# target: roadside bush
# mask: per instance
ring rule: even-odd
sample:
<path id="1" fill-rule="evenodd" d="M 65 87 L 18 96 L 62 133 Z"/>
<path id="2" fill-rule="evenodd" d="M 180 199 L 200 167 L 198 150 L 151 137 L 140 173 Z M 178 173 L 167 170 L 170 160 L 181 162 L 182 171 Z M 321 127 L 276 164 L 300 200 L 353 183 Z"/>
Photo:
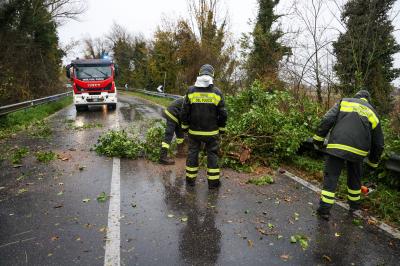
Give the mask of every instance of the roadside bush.
<path id="1" fill-rule="evenodd" d="M 227 134 L 222 139 L 223 165 L 230 167 L 237 168 L 244 164 L 251 164 L 260 163 L 271 165 L 275 165 L 280 161 L 287 159 L 295 155 L 301 144 L 309 137 L 313 135 L 313 131 L 318 121 L 318 105 L 307 99 L 297 99 L 288 92 L 278 90 L 270 92 L 265 90 L 260 83 L 255 82 L 251 88 L 236 95 L 227 97 L 226 100 L 229 117 L 227 128 Z"/>
<path id="2" fill-rule="evenodd" d="M 385 164 L 391 154 L 400 154 L 400 114 L 393 114 L 390 119 L 386 118 L 381 120 L 383 130 L 385 138 L 385 147 L 379 167 L 375 172 L 369 174 L 368 177 L 374 181 L 388 185 L 394 187 L 400 188 L 400 177 L 389 171 L 385 168 Z"/>

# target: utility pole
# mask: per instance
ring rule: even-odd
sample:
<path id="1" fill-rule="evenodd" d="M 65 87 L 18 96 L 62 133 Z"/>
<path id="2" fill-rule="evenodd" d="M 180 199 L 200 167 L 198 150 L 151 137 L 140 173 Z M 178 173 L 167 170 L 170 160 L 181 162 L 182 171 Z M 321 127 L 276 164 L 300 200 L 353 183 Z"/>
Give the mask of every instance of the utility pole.
<path id="1" fill-rule="evenodd" d="M 167 74 L 165 70 L 164 75 L 164 80 L 163 91 L 165 94 L 165 88 L 166 78 L 166 74 Z"/>

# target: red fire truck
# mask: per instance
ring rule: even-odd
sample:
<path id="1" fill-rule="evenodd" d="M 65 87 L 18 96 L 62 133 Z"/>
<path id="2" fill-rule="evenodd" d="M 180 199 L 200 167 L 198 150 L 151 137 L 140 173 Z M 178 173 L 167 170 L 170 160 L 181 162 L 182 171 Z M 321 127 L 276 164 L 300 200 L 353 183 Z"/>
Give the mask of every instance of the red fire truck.
<path id="1" fill-rule="evenodd" d="M 115 109 L 117 104 L 117 91 L 114 79 L 118 73 L 117 67 L 110 59 L 75 59 L 66 68 L 66 74 L 73 84 L 73 97 L 75 106 L 77 111 L 87 110 L 90 105 L 107 105 L 107 109 Z"/>

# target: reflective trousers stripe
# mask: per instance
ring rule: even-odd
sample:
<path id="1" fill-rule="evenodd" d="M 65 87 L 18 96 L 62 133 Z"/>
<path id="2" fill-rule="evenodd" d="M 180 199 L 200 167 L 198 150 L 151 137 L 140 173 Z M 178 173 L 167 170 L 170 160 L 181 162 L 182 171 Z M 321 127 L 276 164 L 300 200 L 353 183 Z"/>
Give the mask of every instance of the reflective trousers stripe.
<path id="1" fill-rule="evenodd" d="M 321 193 L 321 200 L 326 203 L 330 204 L 334 204 L 335 200 L 334 197 L 335 199 L 335 193 L 325 190 L 322 190 Z"/>
<path id="2" fill-rule="evenodd" d="M 348 192 L 348 193 L 357 195 L 361 193 L 361 189 L 357 190 L 353 190 L 349 188 L 347 188 Z"/>
<path id="3" fill-rule="evenodd" d="M 211 169 L 213 168 L 208 168 L 207 171 L 209 173 L 220 173 L 220 169 L 219 168 Z"/>
<path id="4" fill-rule="evenodd" d="M 348 199 L 351 201 L 356 201 L 360 200 L 361 196 L 360 198 L 360 195 L 355 197 L 348 195 Z"/>
<path id="5" fill-rule="evenodd" d="M 184 141 L 184 139 L 182 138 L 177 138 L 176 140 L 177 144 L 182 144 Z"/>
<path id="6" fill-rule="evenodd" d="M 368 159 L 367 158 L 366 162 L 368 165 L 374 168 L 377 168 L 378 167 L 378 163 L 373 163 Z"/>
<path id="7" fill-rule="evenodd" d="M 189 171 L 198 171 L 199 168 L 197 167 L 192 167 L 186 166 L 186 170 Z"/>
<path id="8" fill-rule="evenodd" d="M 325 190 L 322 190 L 321 193 L 322 195 L 327 196 L 333 198 L 335 197 L 335 193 Z"/>
<path id="9" fill-rule="evenodd" d="M 197 177 L 197 173 L 195 174 L 186 173 L 186 177 L 191 178 L 196 178 Z"/>
<path id="10" fill-rule="evenodd" d="M 169 149 L 170 147 L 170 145 L 168 143 L 162 142 L 162 148 L 164 148 Z"/>
<path id="11" fill-rule="evenodd" d="M 334 204 L 335 200 L 333 199 L 328 198 L 322 195 L 321 198 L 322 201 L 329 204 Z"/>
<path id="12" fill-rule="evenodd" d="M 221 177 L 219 175 L 208 175 L 208 180 L 217 180 Z"/>

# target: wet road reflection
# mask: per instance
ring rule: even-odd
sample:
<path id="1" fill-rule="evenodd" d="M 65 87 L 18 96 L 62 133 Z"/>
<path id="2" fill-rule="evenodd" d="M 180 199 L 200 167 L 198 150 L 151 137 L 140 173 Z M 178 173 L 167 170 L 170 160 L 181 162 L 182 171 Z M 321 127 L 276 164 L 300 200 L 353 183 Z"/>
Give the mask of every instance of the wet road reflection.
<path id="1" fill-rule="evenodd" d="M 163 182 L 165 190 L 165 196 L 164 200 L 167 207 L 170 211 L 181 213 L 183 221 L 187 219 L 186 225 L 179 231 L 179 242 L 178 247 L 181 260 L 191 265 L 214 265 L 218 260 L 221 249 L 221 238 L 222 234 L 216 225 L 216 215 L 218 212 L 218 201 L 219 191 L 208 191 L 206 195 L 202 195 L 199 191 L 192 187 L 186 187 L 184 178 L 175 179 L 171 171 L 167 171 L 163 176 Z"/>

